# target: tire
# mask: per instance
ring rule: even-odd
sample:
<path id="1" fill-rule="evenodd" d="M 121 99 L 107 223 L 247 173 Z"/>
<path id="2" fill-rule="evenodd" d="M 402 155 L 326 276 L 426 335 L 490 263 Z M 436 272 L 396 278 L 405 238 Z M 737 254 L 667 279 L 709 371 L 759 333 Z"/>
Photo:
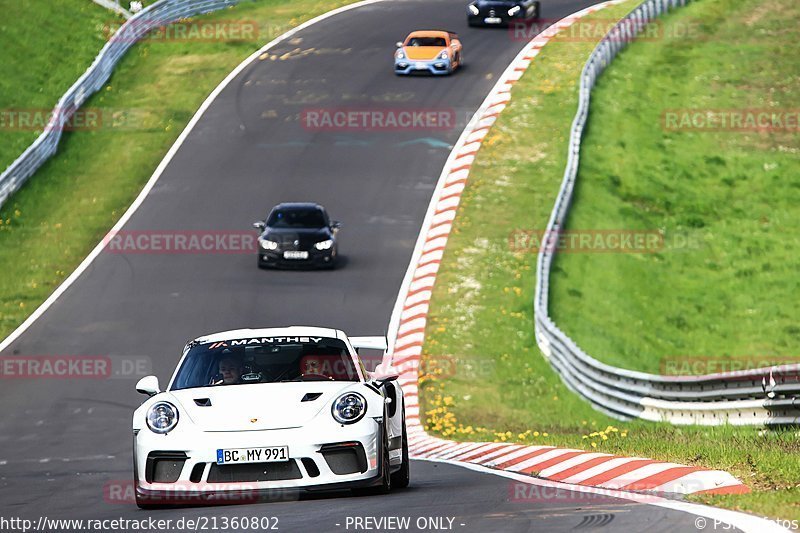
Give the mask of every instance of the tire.
<path id="1" fill-rule="evenodd" d="M 402 460 L 401 469 L 391 475 L 391 482 L 392 488 L 404 488 L 408 487 L 410 480 L 410 471 L 408 445 L 405 420 L 403 421 L 402 436 Z"/>

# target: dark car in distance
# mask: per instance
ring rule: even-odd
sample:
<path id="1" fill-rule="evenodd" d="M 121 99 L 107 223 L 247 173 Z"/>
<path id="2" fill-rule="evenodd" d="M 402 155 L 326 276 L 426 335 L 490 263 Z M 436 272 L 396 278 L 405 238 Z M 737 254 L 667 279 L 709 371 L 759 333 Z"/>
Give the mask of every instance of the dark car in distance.
<path id="1" fill-rule="evenodd" d="M 506 26 L 523 23 L 540 18 L 540 2 L 536 0 L 476 0 L 467 5 L 468 25 L 473 26 Z"/>
<path id="2" fill-rule="evenodd" d="M 256 222 L 252 225 L 261 232 L 258 238 L 258 266 L 262 268 L 270 266 L 283 267 L 302 267 L 335 268 L 337 261 L 338 251 L 337 234 L 341 224 L 336 221 L 331 221 L 324 207 L 315 203 L 281 203 L 273 208 L 265 220 Z"/>

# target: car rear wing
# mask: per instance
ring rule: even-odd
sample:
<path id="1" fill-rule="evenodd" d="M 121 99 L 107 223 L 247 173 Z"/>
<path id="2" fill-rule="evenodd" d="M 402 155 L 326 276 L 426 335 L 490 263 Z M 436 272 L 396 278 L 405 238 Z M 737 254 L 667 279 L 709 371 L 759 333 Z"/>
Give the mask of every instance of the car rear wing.
<path id="1" fill-rule="evenodd" d="M 361 337 L 350 337 L 349 339 L 353 347 L 357 350 L 362 348 L 365 349 L 369 349 L 386 351 L 388 348 L 388 340 L 386 336 L 365 336 Z"/>

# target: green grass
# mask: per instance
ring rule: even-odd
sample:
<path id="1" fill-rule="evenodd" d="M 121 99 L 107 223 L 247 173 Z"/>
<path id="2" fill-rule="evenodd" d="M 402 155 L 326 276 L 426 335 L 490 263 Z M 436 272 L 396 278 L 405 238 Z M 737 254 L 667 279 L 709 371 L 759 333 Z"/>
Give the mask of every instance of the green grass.
<path id="1" fill-rule="evenodd" d="M 11 117 L 6 114 L 11 110 L 38 110 L 43 116 L 54 107 L 62 95 L 88 67 L 105 43 L 103 26 L 118 19 L 115 15 L 91 1 L 81 0 L 67 0 L 30 2 L 19 0 L 0 0 L 0 48 L 3 60 L 0 64 L 0 111 L 4 116 L 0 123 L 0 169 L 6 169 L 40 133 L 32 130 L 19 131 L 10 123 Z"/>
<path id="2" fill-rule="evenodd" d="M 547 45 L 515 88 L 512 100 L 486 138 L 471 171 L 437 279 L 426 334 L 426 374 L 420 391 L 425 424 L 433 432 L 453 439 L 510 441 L 562 446 L 657 459 L 729 471 L 754 489 L 754 494 L 720 498 L 700 497 L 691 498 L 759 514 L 789 518 L 800 518 L 800 496 L 796 487 L 800 476 L 800 435 L 795 431 L 763 431 L 759 428 L 680 427 L 644 422 L 621 423 L 599 413 L 565 387 L 538 350 L 533 334 L 534 250 L 513 250 L 508 240 L 517 230 L 544 229 L 563 175 L 570 125 L 577 106 L 577 75 L 595 43 L 554 41 Z M 570 314 L 572 325 L 591 315 L 614 316 L 601 301 L 579 296 L 589 291 L 571 270 L 569 287 L 561 271 L 572 261 L 604 260 L 651 261 L 650 257 L 591 254 L 571 254 L 557 266 L 558 285 L 551 298 L 560 308 L 559 322 Z M 633 84 L 628 63 L 641 51 L 647 53 L 668 43 L 650 42 L 630 48 L 601 81 L 602 95 L 594 102 L 599 108 L 613 94 L 626 111 L 621 117 L 604 117 L 612 132 L 617 131 L 614 121 L 625 121 L 637 132 L 636 112 L 627 113 L 627 108 L 638 104 L 633 90 L 611 85 L 617 78 Z M 706 10 L 738 14 L 730 0 L 705 0 L 674 16 L 707 19 Z M 602 136 L 595 111 L 590 126 L 590 151 L 584 153 L 583 161 L 599 156 L 598 142 L 615 143 L 614 134 Z M 633 300 L 650 293 L 655 277 L 638 286 L 630 275 L 624 290 Z M 629 12 L 637 3 L 632 1 L 591 16 L 603 20 Z M 642 181 L 661 179 L 660 165 L 635 175 Z M 591 193 L 581 192 L 574 208 L 587 209 L 593 206 Z M 621 167 L 641 152 L 630 150 L 615 155 Z M 685 58 L 673 76 L 694 70 Z M 708 324 L 727 321 L 725 314 L 705 318 Z M 746 138 L 739 137 L 741 158 L 748 153 Z M 692 202 L 699 202 L 703 189 L 687 194 Z M 643 328 L 629 317 L 632 335 Z M 686 192 L 694 182 L 684 179 L 679 186 Z M 592 338 L 606 336 L 605 330 L 596 328 Z M 706 31 L 716 31 L 714 20 L 703 26 Z M 675 300 L 685 297 L 673 291 L 666 293 Z M 646 145 L 652 138 L 644 135 L 639 142 Z M 737 224 L 731 214 L 725 224 Z M 664 179 L 675 188 L 678 180 Z M 582 228 L 605 227 L 583 223 Z"/>
<path id="3" fill-rule="evenodd" d="M 104 90 L 91 98 L 84 107 L 101 110 L 103 114 L 103 128 L 65 133 L 56 157 L 45 164 L 29 182 L 0 209 L 0 338 L 7 336 L 52 292 L 102 238 L 137 195 L 171 145 L 204 99 L 223 78 L 249 54 L 284 31 L 328 10 L 350 3 L 346 0 L 259 0 L 204 16 L 202 20 L 255 21 L 259 23 L 258 39 L 244 42 L 227 41 L 205 42 L 186 40 L 151 40 L 135 45 L 123 59 Z M 63 84 L 66 90 L 84 66 Z M 80 0 L 80 5 L 92 3 Z"/>
<path id="4" fill-rule="evenodd" d="M 626 228 L 663 230 L 666 239 L 665 248 L 658 254 L 562 254 L 556 258 L 551 284 L 551 313 L 557 324 L 587 352 L 610 365 L 663 374 L 668 361 L 686 358 L 717 363 L 734 357 L 752 367 L 766 366 L 773 361 L 798 361 L 800 300 L 796 297 L 800 288 L 800 158 L 797 145 L 798 131 L 769 133 L 664 131 L 661 114 L 673 109 L 764 109 L 783 110 L 800 108 L 800 25 L 800 4 L 792 0 L 762 0 L 758 1 L 704 0 L 676 14 L 667 26 L 697 27 L 698 39 L 675 38 L 634 44 L 603 77 L 595 90 L 575 197 L 568 223 L 568 228 Z M 697 245 L 682 249 L 672 244 L 675 235 L 691 235 Z"/>

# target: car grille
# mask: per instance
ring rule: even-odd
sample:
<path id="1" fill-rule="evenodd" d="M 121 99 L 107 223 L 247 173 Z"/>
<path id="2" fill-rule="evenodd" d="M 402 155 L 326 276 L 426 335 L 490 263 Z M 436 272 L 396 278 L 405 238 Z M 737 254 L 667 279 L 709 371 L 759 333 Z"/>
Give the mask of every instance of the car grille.
<path id="1" fill-rule="evenodd" d="M 221 465 L 212 462 L 207 481 L 211 483 L 216 482 L 248 482 L 271 481 L 302 479 L 302 474 L 295 460 L 280 462 Z"/>

